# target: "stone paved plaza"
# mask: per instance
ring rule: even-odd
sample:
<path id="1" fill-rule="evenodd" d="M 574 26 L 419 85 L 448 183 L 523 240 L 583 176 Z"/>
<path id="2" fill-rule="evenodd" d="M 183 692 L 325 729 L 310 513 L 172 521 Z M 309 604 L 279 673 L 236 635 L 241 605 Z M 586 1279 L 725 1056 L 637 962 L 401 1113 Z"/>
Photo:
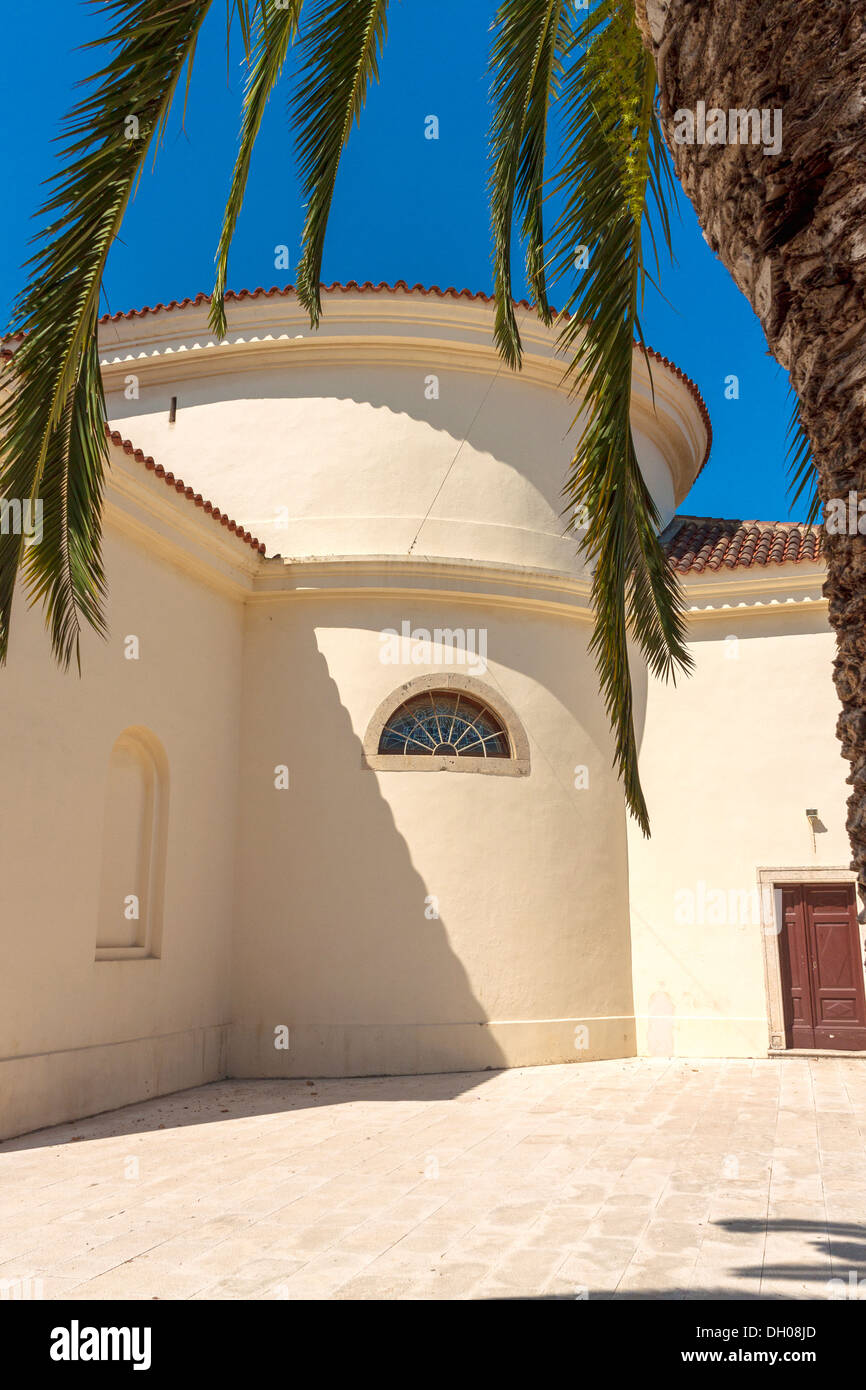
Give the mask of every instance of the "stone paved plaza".
<path id="1" fill-rule="evenodd" d="M 105 1299 L 647 1298 L 829 1298 L 837 1279 L 852 1287 L 866 1275 L 866 1068 L 860 1059 L 787 1059 L 776 1061 L 627 1060 L 456 1075 L 317 1081 L 224 1081 L 29 1135 L 0 1144 L 0 1279 L 6 1298 L 25 1279 L 46 1298 Z"/>

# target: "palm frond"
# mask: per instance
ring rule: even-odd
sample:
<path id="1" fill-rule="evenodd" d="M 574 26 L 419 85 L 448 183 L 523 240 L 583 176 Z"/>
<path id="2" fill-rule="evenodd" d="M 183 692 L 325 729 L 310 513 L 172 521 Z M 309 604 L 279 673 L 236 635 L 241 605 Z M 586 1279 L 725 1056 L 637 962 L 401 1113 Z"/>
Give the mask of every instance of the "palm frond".
<path id="1" fill-rule="evenodd" d="M 82 619 L 104 632 L 101 512 L 103 482 L 108 456 L 103 424 L 105 413 L 96 344 L 100 289 L 104 265 L 150 145 L 159 143 L 173 98 L 212 0 L 111 0 L 105 7 L 113 25 L 106 36 L 90 46 L 115 50 L 105 65 L 88 80 L 89 92 L 73 109 L 66 121 L 63 173 L 55 176 L 51 194 L 39 213 L 47 222 L 35 239 L 39 250 L 29 259 L 30 281 L 16 302 L 11 332 L 25 335 L 15 355 L 11 391 L 0 415 L 0 495 L 42 503 L 43 540 L 26 547 L 24 534 L 0 534 L 0 662 L 7 657 L 11 611 L 19 568 L 23 567 L 31 599 L 44 601 L 55 656 L 64 667 L 78 651 Z"/>
<path id="2" fill-rule="evenodd" d="M 226 0 L 226 45 L 228 54 L 234 17 L 237 14 L 245 54 L 249 62 L 252 48 L 252 35 L 253 21 L 251 17 L 249 0 Z"/>
<path id="3" fill-rule="evenodd" d="M 297 297 L 310 314 L 311 324 L 317 326 L 321 312 L 320 284 L 325 235 L 341 155 L 354 124 L 360 117 L 370 80 L 378 80 L 378 61 L 386 38 L 387 0 L 319 0 L 300 39 L 306 57 L 293 102 L 299 128 L 297 142 L 298 161 L 307 209 L 302 238 L 303 250 L 296 278 Z"/>
<path id="4" fill-rule="evenodd" d="M 85 346 L 82 365 L 73 396 L 68 401 L 46 461 L 41 484 L 44 511 L 43 534 L 39 543 L 26 547 L 21 566 L 33 602 L 43 600 L 54 651 L 66 662 L 77 645 L 79 612 L 100 634 L 106 633 L 101 601 L 106 589 L 100 550 L 102 504 L 104 484 L 104 449 L 93 447 L 96 441 L 105 438 L 102 381 L 95 335 Z"/>
<path id="5" fill-rule="evenodd" d="M 640 311 L 646 276 L 643 242 L 652 215 L 669 253 L 671 247 L 667 203 L 672 195 L 672 177 L 655 107 L 655 69 L 635 24 L 633 0 L 601 0 L 575 35 L 579 51 L 562 92 L 568 107 L 565 154 L 555 184 L 566 200 L 555 233 L 554 261 L 561 274 L 577 265 L 576 285 L 566 307 L 570 316 L 560 335 L 560 345 L 572 358 L 565 378 L 581 395 L 585 421 L 564 490 L 572 515 L 589 518 L 581 546 L 593 569 L 594 631 L 590 642 L 615 740 L 615 762 L 624 783 L 627 805 L 646 835 L 650 824 L 639 777 L 628 645 L 633 636 L 654 675 L 667 679 L 691 667 L 680 590 L 658 540 L 659 515 L 639 468 L 630 422 L 634 355 L 641 350 L 650 366 L 641 330 Z"/>
<path id="6" fill-rule="evenodd" d="M 786 464 L 789 480 L 788 493 L 792 510 L 802 496 L 808 504 L 805 521 L 809 526 L 821 520 L 821 502 L 817 487 L 818 475 L 809 440 L 802 422 L 799 399 L 794 397 L 791 414 L 786 432 L 788 442 Z"/>
<path id="7" fill-rule="evenodd" d="M 290 46 L 296 34 L 303 0 L 268 0 L 257 11 L 252 65 L 245 89 L 240 143 L 224 217 L 216 259 L 216 274 L 210 309 L 210 326 L 222 338 L 226 332 L 225 304 L 224 300 L 229 252 L 244 198 L 252 155 L 269 97 L 281 74 Z"/>
<path id="8" fill-rule="evenodd" d="M 543 188 L 548 116 L 551 102 L 558 96 L 564 57 L 573 39 L 569 0 L 503 0 L 497 13 L 491 57 L 493 114 L 490 139 L 491 154 L 490 197 L 494 251 L 495 341 L 508 365 L 518 368 L 523 354 L 514 311 L 511 266 L 513 221 L 515 212 L 523 214 L 522 233 L 525 242 L 527 275 L 533 299 L 545 324 L 552 322 L 545 281 L 543 214 Z"/>

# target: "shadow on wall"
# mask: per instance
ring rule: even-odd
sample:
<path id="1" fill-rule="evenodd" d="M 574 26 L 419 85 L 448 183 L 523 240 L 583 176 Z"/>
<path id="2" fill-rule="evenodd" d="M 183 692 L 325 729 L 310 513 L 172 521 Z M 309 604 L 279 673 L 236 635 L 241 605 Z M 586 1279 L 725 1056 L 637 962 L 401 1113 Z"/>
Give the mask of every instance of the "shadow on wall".
<path id="1" fill-rule="evenodd" d="M 220 419 L 217 449 L 210 448 L 200 470 L 196 462 L 201 453 L 196 416 L 184 413 L 201 407 L 243 402 L 290 401 L 296 404 L 301 431 L 286 426 L 279 432 L 279 448 L 264 466 L 281 491 L 272 504 L 287 507 L 291 518 L 296 519 L 295 506 L 287 506 L 293 495 L 302 497 L 316 514 L 340 515 L 340 503 L 347 503 L 347 515 L 394 516 L 394 483 L 405 473 L 407 452 L 417 448 L 418 433 L 406 428 L 407 421 L 426 425 L 443 440 L 441 450 L 431 455 L 430 499 L 434 497 L 448 461 L 457 458 L 457 466 L 448 479 L 449 495 L 459 497 L 467 476 L 458 456 L 463 443 L 510 469 L 542 499 L 554 535 L 566 535 L 562 489 L 579 433 L 575 403 L 505 370 L 493 378 L 450 368 L 439 373 L 435 398 L 425 395 L 425 373 L 408 367 L 394 374 L 380 367 L 341 366 L 338 371 L 297 366 L 256 372 L 254 387 L 248 373 L 178 381 L 170 390 L 179 397 L 177 418 L 172 427 L 172 444 L 185 449 L 182 477 L 268 541 L 268 552 L 293 553 L 287 535 L 269 531 L 266 517 L 249 515 L 248 484 L 238 470 L 238 460 L 249 456 L 250 432 L 262 429 L 261 413 Z M 341 472 L 344 497 L 328 496 L 334 477 L 327 468 L 318 486 L 326 489 L 325 497 L 310 491 L 317 470 L 310 468 L 310 415 L 321 401 L 368 407 L 379 421 L 325 414 L 317 422 L 315 463 L 335 458 L 352 465 Z M 108 416 L 139 445 L 135 423 L 150 416 L 167 417 L 170 389 L 146 391 L 131 409 L 118 390 L 109 396 Z M 516 428 L 518 401 L 521 414 L 533 417 L 533 428 Z M 147 444 L 159 463 L 175 466 L 160 454 L 160 444 Z M 488 495 L 487 506 L 497 509 L 497 497 Z"/>
<path id="2" fill-rule="evenodd" d="M 258 610 L 250 615 L 245 656 L 245 727 L 241 758 L 241 863 L 234 960 L 234 1022 L 229 1058 L 229 1076 L 341 1076 L 448 1071 L 457 1067 L 500 1068 L 506 1060 L 485 1026 L 485 1014 L 448 939 L 447 921 L 434 915 L 431 890 L 418 873 L 375 775 L 361 769 L 361 747 L 312 628 L 301 619 L 290 622 Z M 288 769 L 289 790 L 275 787 L 279 766 Z"/>

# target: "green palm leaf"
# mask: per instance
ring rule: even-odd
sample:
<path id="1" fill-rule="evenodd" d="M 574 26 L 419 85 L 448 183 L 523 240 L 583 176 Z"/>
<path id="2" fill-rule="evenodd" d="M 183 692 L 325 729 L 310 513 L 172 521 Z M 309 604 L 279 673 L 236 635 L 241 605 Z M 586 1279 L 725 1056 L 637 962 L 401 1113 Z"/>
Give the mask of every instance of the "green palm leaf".
<path id="1" fill-rule="evenodd" d="M 564 56 L 573 40 L 569 0 L 504 0 L 498 9 L 490 65 L 493 75 L 492 98 L 494 109 L 490 140 L 492 164 L 490 180 L 491 219 L 494 246 L 495 340 L 509 366 L 520 367 L 522 352 L 514 310 L 511 269 L 512 227 L 515 212 L 523 213 L 522 234 L 526 244 L 527 275 L 533 299 L 545 324 L 552 322 L 545 284 L 543 215 L 543 183 L 549 109 L 558 92 Z"/>
<path id="2" fill-rule="evenodd" d="M 787 441 L 787 466 L 789 478 L 789 494 L 792 509 L 802 496 L 807 504 L 806 524 L 812 525 L 821 519 L 821 502 L 817 487 L 818 475 L 809 440 L 802 423 L 799 400 L 794 396 L 791 415 L 786 433 Z"/>
<path id="3" fill-rule="evenodd" d="M 298 298 L 310 314 L 311 324 L 317 325 L 321 316 L 320 281 L 326 228 L 340 160 L 354 122 L 360 119 L 369 81 L 378 79 L 378 61 L 386 36 L 387 0 L 319 0 L 301 39 L 306 59 L 294 100 L 299 129 L 297 148 L 301 180 L 308 205 L 302 237 L 303 251 L 298 268 L 296 290 Z"/>
<path id="4" fill-rule="evenodd" d="M 649 831 L 648 813 L 639 780 L 628 644 L 633 636 L 654 675 L 669 678 L 693 665 L 685 644 L 685 623 L 679 586 L 666 561 L 657 533 L 659 516 L 639 468 L 630 421 L 635 338 L 645 353 L 639 315 L 646 275 L 642 235 L 646 232 L 655 249 L 654 229 L 647 226 L 651 209 L 670 252 L 667 202 L 674 190 L 655 108 L 655 69 L 635 25 L 633 0 L 601 0 L 576 35 L 580 49 L 562 93 L 569 110 L 564 158 L 556 182 L 566 201 L 555 235 L 555 262 L 561 274 L 578 264 L 578 283 L 566 307 L 570 316 L 560 336 L 561 347 L 572 355 L 566 378 L 582 395 L 585 420 L 564 491 L 573 515 L 588 518 L 582 547 L 593 568 L 592 597 L 596 616 L 591 644 L 615 738 L 615 758 L 630 809 L 646 835 Z"/>
<path id="5" fill-rule="evenodd" d="M 150 144 L 158 144 L 184 65 L 192 60 L 197 36 L 212 0 L 112 0 L 106 7 L 114 27 L 92 47 L 115 49 L 113 56 L 90 80 L 90 92 L 75 106 L 67 120 L 63 175 L 55 176 L 52 193 L 40 213 L 48 222 L 38 236 L 29 283 L 16 303 L 12 332 L 26 335 L 15 356 L 11 393 L 0 414 L 0 495 L 42 501 L 43 540 L 25 548 L 23 535 L 0 535 L 0 662 L 7 658 L 12 603 L 19 569 L 23 568 L 31 600 L 43 599 L 55 655 L 65 667 L 78 652 L 82 618 L 103 633 L 104 577 L 101 558 L 101 505 L 107 446 L 103 424 L 105 415 L 96 344 L 99 299 L 104 266 Z"/>
<path id="6" fill-rule="evenodd" d="M 252 64 L 245 90 L 240 145 L 236 161 L 216 259 L 217 268 L 210 310 L 210 325 L 221 338 L 226 334 L 226 322 L 224 301 L 229 251 L 244 198 L 252 154 L 269 97 L 281 74 L 290 45 L 296 33 L 303 0 L 269 0 L 257 10 Z"/>

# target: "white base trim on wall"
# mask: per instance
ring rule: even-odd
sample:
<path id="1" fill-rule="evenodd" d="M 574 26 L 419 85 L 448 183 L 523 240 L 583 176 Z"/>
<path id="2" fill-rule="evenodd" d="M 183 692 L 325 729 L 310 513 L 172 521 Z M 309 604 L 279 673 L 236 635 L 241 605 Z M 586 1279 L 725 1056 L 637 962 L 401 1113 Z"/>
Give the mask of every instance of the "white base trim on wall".
<path id="1" fill-rule="evenodd" d="M 636 1051 L 633 1015 L 586 1018 L 492 1021 L 435 1024 L 329 1025 L 307 1024 L 290 1025 L 289 1049 L 275 1049 L 273 1028 L 254 1022 L 232 1025 L 228 1075 L 234 1078 L 295 1077 L 339 1077 L 451 1073 L 632 1057 Z"/>
<path id="2" fill-rule="evenodd" d="M 11 1058 L 0 1061 L 0 1139 L 10 1138 L 49 1126 L 74 1120 L 225 1077 L 228 1024 L 218 1024 L 157 1036 Z"/>

